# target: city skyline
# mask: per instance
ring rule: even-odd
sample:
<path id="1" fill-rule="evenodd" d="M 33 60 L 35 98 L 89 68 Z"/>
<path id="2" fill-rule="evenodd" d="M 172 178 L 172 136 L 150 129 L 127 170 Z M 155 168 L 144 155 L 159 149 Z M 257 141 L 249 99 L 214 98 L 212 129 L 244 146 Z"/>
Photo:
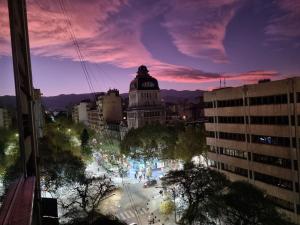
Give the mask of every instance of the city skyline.
<path id="1" fill-rule="evenodd" d="M 130 0 L 98 1 L 64 1 L 63 6 L 57 1 L 29 1 L 28 3 L 28 16 L 34 85 L 42 91 L 45 96 L 74 93 L 86 93 L 90 92 L 74 46 L 70 37 L 73 33 L 78 43 L 95 91 L 105 91 L 110 88 L 118 88 L 121 93 L 128 92 L 130 82 L 135 75 L 138 67 L 142 64 L 147 65 L 152 76 L 159 80 L 161 89 L 192 90 L 210 90 L 219 86 L 220 79 L 226 78 L 226 84 L 231 87 L 255 82 L 260 79 L 269 78 L 273 80 L 294 76 L 299 76 L 300 66 L 297 61 L 300 57 L 300 33 L 298 29 L 300 18 L 300 1 L 236 1 L 232 0 L 212 1 L 176 1 L 172 4 L 168 1 L 134 1 Z M 1 76 L 4 76 L 4 82 L 0 84 L 0 95 L 13 94 L 13 74 L 10 56 L 8 18 L 6 5 L 1 1 L 0 11 L 4 16 L 0 23 L 1 27 L 5 27 L 0 32 L 0 58 Z M 67 27 L 69 21 L 72 28 Z"/>

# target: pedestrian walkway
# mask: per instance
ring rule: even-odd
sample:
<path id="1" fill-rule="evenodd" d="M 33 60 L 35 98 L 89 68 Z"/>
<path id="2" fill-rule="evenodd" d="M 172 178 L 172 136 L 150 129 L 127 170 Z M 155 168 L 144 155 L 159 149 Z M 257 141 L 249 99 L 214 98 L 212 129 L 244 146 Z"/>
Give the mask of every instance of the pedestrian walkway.
<path id="1" fill-rule="evenodd" d="M 136 217 L 135 211 L 132 209 L 133 210 L 128 210 L 121 212 L 116 215 L 117 218 L 121 220 L 125 220 L 130 219 Z M 147 210 L 146 208 L 137 208 L 137 214 L 139 215 L 143 215 L 149 212 Z"/>

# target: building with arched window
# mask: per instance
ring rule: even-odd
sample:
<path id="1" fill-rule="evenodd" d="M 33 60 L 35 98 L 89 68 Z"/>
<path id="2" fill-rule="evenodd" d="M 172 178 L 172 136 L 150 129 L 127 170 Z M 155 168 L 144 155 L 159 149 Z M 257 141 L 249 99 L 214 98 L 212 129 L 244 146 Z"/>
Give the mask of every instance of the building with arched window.
<path id="1" fill-rule="evenodd" d="M 165 123 L 165 112 L 163 104 L 162 104 L 158 82 L 155 78 L 150 75 L 148 70 L 146 66 L 143 65 L 138 68 L 137 74 L 134 80 L 130 83 L 129 98 L 129 104 L 127 112 L 127 121 L 129 129 L 134 128 L 138 128 L 143 126 L 147 124 L 160 123 Z"/>

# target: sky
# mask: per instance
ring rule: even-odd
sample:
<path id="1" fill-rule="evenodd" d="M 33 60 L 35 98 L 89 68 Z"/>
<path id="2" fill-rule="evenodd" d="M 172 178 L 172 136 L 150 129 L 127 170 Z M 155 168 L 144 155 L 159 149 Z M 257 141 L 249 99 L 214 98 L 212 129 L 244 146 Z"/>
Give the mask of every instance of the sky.
<path id="1" fill-rule="evenodd" d="M 227 86 L 237 86 L 256 82 L 260 79 L 268 78 L 276 80 L 294 76 L 300 76 L 300 0 L 27 0 L 30 46 L 34 87 L 40 89 L 45 96 L 75 93 L 88 93 L 92 91 L 106 91 L 110 88 L 118 88 L 121 93 L 128 92 L 130 82 L 136 74 L 137 68 L 143 64 L 147 66 L 151 75 L 158 79 L 161 89 L 191 90 L 209 90 L 220 87 L 220 79 Z M 8 15 L 6 1 L 0 0 L 0 95 L 13 94 L 14 90 Z M 92 88 L 87 84 L 86 75 L 92 83 Z"/>

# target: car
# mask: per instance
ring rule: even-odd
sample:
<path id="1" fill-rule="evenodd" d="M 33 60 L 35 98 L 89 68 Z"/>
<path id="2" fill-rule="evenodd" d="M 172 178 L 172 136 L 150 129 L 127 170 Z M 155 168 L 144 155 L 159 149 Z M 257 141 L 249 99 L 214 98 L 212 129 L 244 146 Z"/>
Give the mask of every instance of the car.
<path id="1" fill-rule="evenodd" d="M 131 223 L 128 225 L 137 225 L 137 223 Z"/>
<path id="2" fill-rule="evenodd" d="M 150 180 L 149 180 L 144 183 L 143 187 L 145 188 L 149 187 L 154 186 L 157 184 L 157 181 L 154 179 Z"/>

